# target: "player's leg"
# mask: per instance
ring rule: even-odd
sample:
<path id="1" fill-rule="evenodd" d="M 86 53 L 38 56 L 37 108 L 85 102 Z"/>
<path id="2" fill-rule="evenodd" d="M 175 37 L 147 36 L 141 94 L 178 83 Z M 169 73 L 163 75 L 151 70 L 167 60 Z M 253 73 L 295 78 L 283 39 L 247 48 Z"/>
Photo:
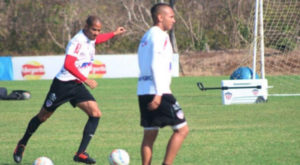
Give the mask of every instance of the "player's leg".
<path id="1" fill-rule="evenodd" d="M 148 106 L 148 105 L 153 99 L 154 95 L 140 95 L 142 96 L 138 96 L 139 106 L 140 109 L 141 125 L 144 129 L 144 133 L 142 142 L 141 146 L 141 150 L 142 164 L 145 165 L 149 165 L 151 164 L 153 149 L 153 145 L 158 134 L 161 121 L 161 120 L 158 119 L 161 115 L 157 110 L 153 111 L 149 111 Z M 154 122 L 157 121 L 158 123 Z"/>
<path id="2" fill-rule="evenodd" d="M 23 153 L 25 149 L 25 147 L 28 141 L 34 132 L 37 130 L 41 123 L 45 122 L 54 112 L 58 106 L 59 107 L 62 104 L 70 100 L 70 95 L 72 95 L 70 92 L 73 87 L 75 83 L 66 83 L 59 80 L 55 78 L 52 83 L 49 91 L 45 99 L 42 107 L 39 113 L 31 119 L 29 123 L 25 133 L 21 140 L 19 142 L 15 150 L 13 155 L 14 159 L 17 163 L 21 162 Z"/>
<path id="3" fill-rule="evenodd" d="M 172 165 L 173 162 L 176 156 L 176 155 L 180 148 L 184 140 L 188 134 L 189 130 L 188 126 L 186 125 L 178 129 L 175 129 L 173 133 L 173 134 L 170 139 L 167 147 L 165 156 L 163 165 Z"/>
<path id="4" fill-rule="evenodd" d="M 13 157 L 15 161 L 15 162 L 20 163 L 22 159 L 23 154 L 25 149 L 25 147 L 30 138 L 33 134 L 38 128 L 40 125 L 41 124 L 47 120 L 53 113 L 48 111 L 44 108 L 41 108 L 40 112 L 32 118 L 28 124 L 28 125 L 23 137 L 20 140 L 17 145 L 17 146 L 14 151 Z"/>
<path id="5" fill-rule="evenodd" d="M 21 140 L 19 142 L 20 145 L 24 145 L 24 147 L 27 143 L 32 134 L 35 132 L 40 125 L 41 124 L 47 120 L 53 113 L 54 112 L 50 112 L 45 109 L 46 108 L 41 108 L 40 112 L 35 116 L 31 119 L 29 123 L 25 133 Z"/>
<path id="6" fill-rule="evenodd" d="M 153 145 L 158 134 L 158 128 L 156 129 L 146 129 L 148 128 L 144 129 L 144 134 L 141 146 L 141 153 L 142 161 L 142 165 L 149 165 L 151 164 L 153 149 Z"/>
<path id="7" fill-rule="evenodd" d="M 59 79 L 54 79 L 52 83 L 49 91 L 45 99 L 42 107 L 38 114 L 31 119 L 29 123 L 26 131 L 24 137 L 20 140 L 19 144 L 26 145 L 28 141 L 31 136 L 36 130 L 42 122 L 46 121 L 53 113 L 56 109 L 58 107 L 69 100 L 69 88 L 73 87 L 69 84 L 65 84 L 65 83 L 58 80 Z"/>
<path id="8" fill-rule="evenodd" d="M 85 151 L 89 143 L 95 132 L 99 122 L 101 116 L 101 112 L 96 102 L 94 101 L 85 101 L 78 104 L 76 105 L 85 112 L 89 117 L 89 118 L 84 128 L 82 141 L 78 150 L 77 153 L 81 153 Z"/>
<path id="9" fill-rule="evenodd" d="M 91 100 L 89 101 L 84 101 L 77 104 L 77 106 L 85 112 L 89 117 L 89 118 L 84 128 L 82 140 L 81 142 L 78 150 L 74 157 L 74 161 L 82 162 L 90 164 L 95 163 L 97 162 L 89 156 L 85 151 L 90 141 L 95 133 L 97 127 L 101 116 L 101 112 L 99 108 L 98 109 L 98 105 L 95 100 Z"/>
<path id="10" fill-rule="evenodd" d="M 167 94 L 163 95 L 160 107 L 158 109 L 159 112 L 161 112 L 161 121 L 163 121 L 168 125 L 172 126 L 174 132 L 173 133 L 169 140 L 165 155 L 164 161 L 163 164 L 166 165 L 171 165 L 175 159 L 176 155 L 180 148 L 189 131 L 185 117 L 182 109 L 179 104 L 176 100 L 174 96 L 171 94 Z"/>
<path id="11" fill-rule="evenodd" d="M 78 103 L 77 106 L 85 112 L 88 116 L 100 118 L 102 114 L 100 110 L 96 101 L 92 100 L 88 101 L 86 101 Z"/>

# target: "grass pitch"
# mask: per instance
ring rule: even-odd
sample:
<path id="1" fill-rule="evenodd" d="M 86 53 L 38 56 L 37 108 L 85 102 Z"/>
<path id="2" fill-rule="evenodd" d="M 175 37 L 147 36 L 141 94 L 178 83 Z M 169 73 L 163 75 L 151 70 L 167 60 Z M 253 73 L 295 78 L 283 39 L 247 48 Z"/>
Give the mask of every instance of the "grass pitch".
<path id="1" fill-rule="evenodd" d="M 270 97 L 268 103 L 260 104 L 223 106 L 221 99 L 221 92 L 217 90 L 203 92 L 197 89 L 196 82 L 201 81 L 208 86 L 219 86 L 222 79 L 226 77 L 182 77 L 173 79 L 172 88 L 174 94 L 184 111 L 190 128 L 190 132 L 175 160 L 174 165 L 280 165 L 293 165 L 300 164 L 300 104 L 299 97 Z M 91 91 L 97 100 L 103 115 L 96 133 L 87 150 L 99 165 L 108 165 L 108 155 L 114 148 L 123 148 L 129 152 L 132 165 L 141 165 L 140 146 L 143 130 L 139 125 L 139 112 L 136 94 L 136 85 L 137 79 L 132 79 L 98 79 L 99 87 Z M 71 165 L 75 164 L 72 159 L 74 154 L 77 150 L 81 139 L 83 128 L 88 118 L 79 108 L 73 109 L 68 102 L 57 109 L 51 118 L 40 126 L 27 145 L 22 164 L 29 165 L 39 156 L 47 156 L 57 165 Z M 0 165 L 15 165 L 12 156 L 13 151 L 17 142 L 23 135 L 29 121 L 39 110 L 52 81 L 44 80 L 37 81 L 0 81 L 0 86 L 8 88 L 9 92 L 16 89 L 29 90 L 33 96 L 30 100 L 22 101 L 0 101 Z M 161 130 L 154 146 L 153 165 L 160 165 L 163 159 L 167 141 L 172 132 L 170 128 L 166 127 Z"/>

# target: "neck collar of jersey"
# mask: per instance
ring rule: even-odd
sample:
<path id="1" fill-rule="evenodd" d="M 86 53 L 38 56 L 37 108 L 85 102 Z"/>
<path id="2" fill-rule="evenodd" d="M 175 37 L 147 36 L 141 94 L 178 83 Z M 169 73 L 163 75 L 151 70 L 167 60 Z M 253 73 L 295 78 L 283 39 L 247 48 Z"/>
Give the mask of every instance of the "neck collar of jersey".
<path id="1" fill-rule="evenodd" d="M 167 33 L 167 31 L 162 30 L 159 26 L 155 25 L 155 26 L 152 27 L 155 28 L 156 28 L 163 32 Z"/>
<path id="2" fill-rule="evenodd" d="M 82 33 L 84 35 L 84 39 L 85 38 L 87 43 L 95 43 L 96 39 L 94 40 L 90 40 L 83 31 L 83 29 L 79 32 Z"/>

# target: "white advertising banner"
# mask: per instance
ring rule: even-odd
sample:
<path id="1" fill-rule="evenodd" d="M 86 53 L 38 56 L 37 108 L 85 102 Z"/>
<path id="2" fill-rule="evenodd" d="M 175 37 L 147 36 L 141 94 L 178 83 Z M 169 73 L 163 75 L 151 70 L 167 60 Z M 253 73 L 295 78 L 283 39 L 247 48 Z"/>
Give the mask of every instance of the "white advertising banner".
<path id="1" fill-rule="evenodd" d="M 97 71 L 97 64 L 100 63 L 102 64 L 102 69 L 103 73 L 101 77 L 106 78 L 111 78 L 130 77 L 138 77 L 139 73 L 138 68 L 137 55 L 135 54 L 131 54 L 133 55 L 97 55 L 94 61 L 93 69 L 92 68 L 92 73 L 90 73 L 90 77 L 93 76 L 93 71 L 95 68 Z"/>
<path id="2" fill-rule="evenodd" d="M 64 61 L 64 56 L 26 56 L 24 57 L 14 57 L 12 58 L 13 70 L 14 80 L 29 80 L 48 79 L 53 79 L 57 73 L 58 73 L 62 66 Z"/>
<path id="3" fill-rule="evenodd" d="M 12 59 L 14 80 L 28 80 L 49 79 L 53 79 L 59 71 L 63 65 L 65 56 L 63 54 L 58 56 L 36 56 L 14 57 Z M 136 54 L 130 54 L 126 55 L 96 55 L 92 69 L 89 76 L 91 78 L 122 78 L 137 77 L 139 76 L 138 61 Z M 178 54 L 174 54 L 172 67 L 173 76 L 178 77 L 179 75 L 179 58 Z"/>

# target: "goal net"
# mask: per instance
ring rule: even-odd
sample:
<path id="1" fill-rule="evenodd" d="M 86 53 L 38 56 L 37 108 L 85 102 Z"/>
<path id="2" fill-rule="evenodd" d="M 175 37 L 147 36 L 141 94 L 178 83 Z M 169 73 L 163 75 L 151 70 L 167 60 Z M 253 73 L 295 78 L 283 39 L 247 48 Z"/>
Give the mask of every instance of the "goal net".
<path id="1" fill-rule="evenodd" d="M 300 97 L 300 0 L 256 0 L 256 2 L 263 1 L 262 10 L 258 13 L 263 13 L 263 22 L 257 21 L 257 37 L 253 36 L 252 42 L 249 55 L 242 61 L 245 63 L 253 62 L 253 70 L 261 76 L 267 78 L 269 86 L 268 92 L 270 96 L 299 95 Z M 260 19 L 259 14 L 255 15 L 255 9 L 258 9 L 254 3 L 253 11 L 249 21 L 252 30 L 253 28 L 252 34 L 256 34 L 255 27 L 255 18 Z M 261 35 L 261 27 L 263 27 L 263 38 Z M 255 56 L 256 54 L 255 63 L 253 60 Z M 265 56 L 262 58 L 262 53 Z M 245 65 L 242 62 L 241 65 Z"/>

